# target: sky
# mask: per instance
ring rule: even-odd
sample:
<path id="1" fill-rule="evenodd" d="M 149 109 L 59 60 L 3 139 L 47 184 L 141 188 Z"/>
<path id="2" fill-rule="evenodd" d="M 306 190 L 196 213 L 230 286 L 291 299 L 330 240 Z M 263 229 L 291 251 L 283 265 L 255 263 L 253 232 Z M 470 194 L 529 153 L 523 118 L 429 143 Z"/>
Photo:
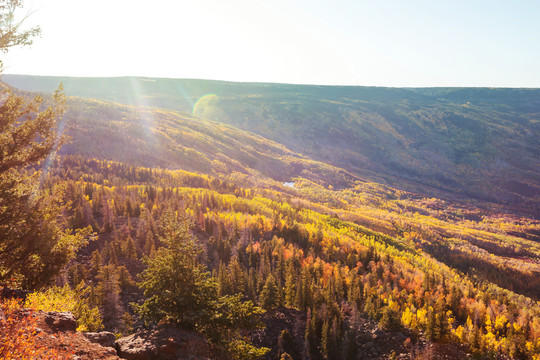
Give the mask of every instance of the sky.
<path id="1" fill-rule="evenodd" d="M 25 0 L 25 8 L 19 14 L 31 13 L 26 22 L 27 26 L 39 25 L 43 32 L 30 47 L 14 48 L 2 56 L 5 68 L 4 73 L 19 74 L 68 76 L 133 76 L 210 79 L 251 82 L 408 87 L 437 86 L 528 87 L 540 87 L 540 1 L 534 0 L 454 0 L 450 1 L 428 0 L 208 0 Z"/>

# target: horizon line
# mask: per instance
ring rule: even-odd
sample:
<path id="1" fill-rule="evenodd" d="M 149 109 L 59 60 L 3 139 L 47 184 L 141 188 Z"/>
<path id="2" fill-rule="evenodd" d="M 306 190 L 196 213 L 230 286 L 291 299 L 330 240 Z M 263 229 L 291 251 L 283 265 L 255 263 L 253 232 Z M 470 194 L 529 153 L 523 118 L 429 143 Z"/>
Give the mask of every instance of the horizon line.
<path id="1" fill-rule="evenodd" d="M 330 87 L 353 87 L 376 88 L 401 89 L 440 89 L 444 88 L 459 89 L 518 89 L 539 90 L 540 86 L 536 87 L 530 86 L 489 86 L 467 85 L 439 85 L 417 86 L 406 86 L 370 85 L 348 84 L 329 84 L 282 82 L 264 81 L 245 81 L 235 80 L 213 79 L 201 78 L 179 77 L 148 76 L 140 75 L 97 76 L 84 76 L 62 75 L 40 75 L 32 74 L 2 73 L 0 76 L 0 82 L 2 76 L 6 75 L 11 76 L 51 78 L 89 79 L 118 79 L 137 78 L 148 79 L 171 80 L 206 81 L 229 83 L 246 84 L 280 85 L 299 86 Z"/>

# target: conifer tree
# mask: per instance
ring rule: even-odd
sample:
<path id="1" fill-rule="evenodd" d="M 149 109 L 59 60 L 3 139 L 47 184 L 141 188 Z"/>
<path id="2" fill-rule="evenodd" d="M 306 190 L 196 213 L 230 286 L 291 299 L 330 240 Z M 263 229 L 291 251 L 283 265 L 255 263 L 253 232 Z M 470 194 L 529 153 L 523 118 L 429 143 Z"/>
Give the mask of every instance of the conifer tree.
<path id="1" fill-rule="evenodd" d="M 75 286 L 82 282 L 85 282 L 87 279 L 87 271 L 85 267 L 81 264 L 79 263 L 70 267 L 69 271 L 71 279 L 72 279 L 72 284 Z"/>
<path id="2" fill-rule="evenodd" d="M 233 293 L 245 294 L 246 284 L 246 279 L 244 271 L 235 257 L 229 264 L 228 269 L 230 276 L 231 286 Z"/>
<path id="3" fill-rule="evenodd" d="M 341 351 L 341 358 L 343 359 L 350 360 L 354 360 L 357 358 L 358 352 L 358 348 L 356 343 L 356 339 L 354 334 L 354 330 L 346 330 L 344 336 L 343 341 L 343 345 Z"/>
<path id="4" fill-rule="evenodd" d="M 63 241 L 69 246 L 69 233 L 63 230 L 57 219 L 61 208 L 61 191 L 50 192 L 38 190 L 39 173 L 26 168 L 40 162 L 58 147 L 58 138 L 55 132 L 56 120 L 62 110 L 53 107 L 35 116 L 42 99 L 36 99 L 26 104 L 21 97 L 9 95 L 0 107 L 0 256 L 2 260 L 0 272 L 2 278 L 13 277 L 13 273 L 30 272 L 46 272 L 48 268 L 63 261 L 64 254 L 55 252 L 60 249 L 55 245 Z M 63 94 L 57 93 L 57 101 L 60 105 L 63 101 Z"/>
<path id="5" fill-rule="evenodd" d="M 250 301 L 242 302 L 240 294 L 219 296 L 217 282 L 197 259 L 201 249 L 189 231 L 189 225 L 186 218 L 168 209 L 162 217 L 162 235 L 159 241 L 165 245 L 157 250 L 155 254 L 146 261 L 148 266 L 141 274 L 141 285 L 147 298 L 142 305 L 136 306 L 137 312 L 147 321 L 162 321 L 167 320 L 178 324 L 183 327 L 192 328 L 203 332 L 212 342 L 220 344 L 226 348 L 232 359 L 254 359 L 265 354 L 269 349 L 255 347 L 246 341 L 239 331 L 258 328 L 259 324 L 258 316 L 265 312 Z"/>
<path id="6" fill-rule="evenodd" d="M 287 266 L 285 285 L 285 307 L 294 307 L 295 294 L 296 278 L 293 263 L 289 262 Z"/>
<path id="7" fill-rule="evenodd" d="M 141 274 L 142 281 L 141 286 L 147 299 L 138 309 L 139 313 L 146 319 L 155 321 L 165 318 L 178 322 L 188 327 L 196 326 L 202 319 L 210 317 L 209 311 L 212 303 L 217 300 L 217 284 L 211 277 L 209 272 L 198 262 L 197 258 L 201 250 L 199 246 L 189 231 L 188 221 L 180 215 L 176 214 L 171 210 L 167 210 L 162 219 L 163 227 L 163 235 L 159 240 L 166 246 L 158 248 L 155 254 L 147 260 L 148 267 Z"/>
<path id="8" fill-rule="evenodd" d="M 92 254 L 91 261 L 91 270 L 90 270 L 93 275 L 97 275 L 102 265 L 102 258 L 101 254 L 99 250 L 95 250 Z"/>
<path id="9" fill-rule="evenodd" d="M 277 284 L 274 277 L 271 273 L 267 278 L 261 293 L 260 298 L 260 304 L 264 309 L 269 310 L 274 308 L 279 304 Z"/>
<path id="10" fill-rule="evenodd" d="M 131 275 L 126 267 L 127 266 L 122 265 L 117 267 L 117 270 L 119 278 L 120 287 L 123 292 L 125 290 L 136 285 Z"/>
<path id="11" fill-rule="evenodd" d="M 321 351 L 324 359 L 329 359 L 329 355 L 331 351 L 330 327 L 330 323 L 328 319 L 326 319 L 323 324 L 322 328 L 321 337 Z"/>
<path id="12" fill-rule="evenodd" d="M 311 349 L 312 345 L 312 339 L 314 330 L 312 324 L 312 316 L 311 309 L 308 309 L 307 312 L 306 322 L 305 329 L 304 338 L 303 359 L 307 360 L 312 358 L 312 353 Z"/>
<path id="13" fill-rule="evenodd" d="M 426 333 L 427 337 L 431 340 L 437 340 L 439 337 L 438 327 L 437 316 L 435 309 L 431 308 L 430 309 L 428 313 L 428 319 L 426 327 Z"/>
<path id="14" fill-rule="evenodd" d="M 31 45 L 34 37 L 40 34 L 41 31 L 39 27 L 35 27 L 30 29 L 21 29 L 25 19 L 25 17 L 21 20 L 16 18 L 15 11 L 24 5 L 22 0 L 5 0 L 0 3 L 0 50 L 5 53 L 12 47 L 17 46 L 22 46 Z M 0 60 L 0 70 L 2 63 Z"/>
<path id="15" fill-rule="evenodd" d="M 97 277 L 98 283 L 98 294 L 101 304 L 100 308 L 106 327 L 110 329 L 116 328 L 124 311 L 123 311 L 120 299 L 120 280 L 117 268 L 113 265 L 108 265 L 101 267 Z"/>
<path id="16" fill-rule="evenodd" d="M 339 322 L 337 317 L 334 317 L 331 324 L 329 336 L 329 342 L 328 347 L 329 351 L 328 356 L 329 359 L 335 360 L 339 359 L 339 355 L 338 350 L 340 345 L 340 341 L 339 340 L 341 337 L 339 326 Z"/>
<path id="17" fill-rule="evenodd" d="M 229 277 L 229 274 L 227 268 L 223 262 L 220 262 L 218 269 L 218 274 L 217 278 L 218 286 L 218 293 L 220 296 L 227 295 L 231 295 L 233 294 Z"/>
<path id="18" fill-rule="evenodd" d="M 297 309 L 304 310 L 305 308 L 305 299 L 303 295 L 304 295 L 302 277 L 298 277 L 296 284 L 295 295 L 294 305 Z"/>
<path id="19" fill-rule="evenodd" d="M 39 96 L 28 101 L 19 96 L 13 94 L 8 90 L 3 92 L 0 107 L 0 260 L 0 282 L 16 278 L 20 280 L 18 285 L 28 288 L 35 288 L 43 285 L 62 269 L 64 265 L 74 254 L 77 248 L 85 243 L 84 238 L 89 235 L 90 229 L 73 235 L 60 223 L 59 216 L 62 206 L 61 200 L 63 192 L 61 188 L 46 191 L 39 188 L 40 172 L 35 170 L 46 158 L 53 155 L 64 141 L 58 130 L 58 120 L 64 111 L 65 97 L 60 86 L 52 99 L 52 104 L 40 111 L 45 100 Z M 21 21 L 16 19 L 15 12 L 24 3 L 19 0 L 7 0 L 0 3 L 0 50 L 4 53 L 14 46 L 31 44 L 33 37 L 39 33 L 39 28 L 24 30 Z"/>
<path id="20" fill-rule="evenodd" d="M 129 235 L 125 242 L 125 257 L 129 259 L 137 259 L 137 253 L 136 249 L 135 244 L 132 237 L 130 236 Z"/>

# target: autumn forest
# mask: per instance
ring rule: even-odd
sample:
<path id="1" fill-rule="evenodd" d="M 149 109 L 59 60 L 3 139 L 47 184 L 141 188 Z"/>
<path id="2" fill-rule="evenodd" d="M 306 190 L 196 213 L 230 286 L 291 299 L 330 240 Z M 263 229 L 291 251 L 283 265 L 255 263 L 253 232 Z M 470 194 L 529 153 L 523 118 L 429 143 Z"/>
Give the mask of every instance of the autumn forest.
<path id="1" fill-rule="evenodd" d="M 185 358 L 217 359 L 540 359 L 540 194 L 539 91 L 535 89 L 342 87 L 142 78 L 72 78 L 2 75 L 2 98 L 0 106 L 0 285 L 3 289 L 0 307 L 0 358 L 72 359 L 69 349 L 48 349 L 26 311 L 72 312 L 79 333 L 111 332 L 116 338 L 115 356 L 136 359 L 118 345 L 123 339 L 169 327 L 179 328 L 192 345 Z M 23 44 L 35 34 L 28 33 L 12 45 Z M 15 288 L 25 295 L 12 297 Z"/>

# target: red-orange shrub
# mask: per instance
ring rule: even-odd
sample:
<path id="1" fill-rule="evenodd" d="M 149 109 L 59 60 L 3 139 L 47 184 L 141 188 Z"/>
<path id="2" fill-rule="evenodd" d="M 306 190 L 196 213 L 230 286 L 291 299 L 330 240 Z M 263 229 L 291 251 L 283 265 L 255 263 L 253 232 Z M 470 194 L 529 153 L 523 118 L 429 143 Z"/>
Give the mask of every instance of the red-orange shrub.
<path id="1" fill-rule="evenodd" d="M 68 359 L 72 358 L 72 354 L 62 349 L 56 349 L 53 347 L 48 347 L 44 344 L 44 340 L 48 335 L 39 330 L 37 323 L 37 319 L 28 312 L 23 311 L 20 301 L 12 300 L 4 300 L 0 302 L 0 309 L 3 313 L 3 317 L 0 316 L 0 359 L 10 360 L 13 359 L 34 359 L 53 360 Z"/>

